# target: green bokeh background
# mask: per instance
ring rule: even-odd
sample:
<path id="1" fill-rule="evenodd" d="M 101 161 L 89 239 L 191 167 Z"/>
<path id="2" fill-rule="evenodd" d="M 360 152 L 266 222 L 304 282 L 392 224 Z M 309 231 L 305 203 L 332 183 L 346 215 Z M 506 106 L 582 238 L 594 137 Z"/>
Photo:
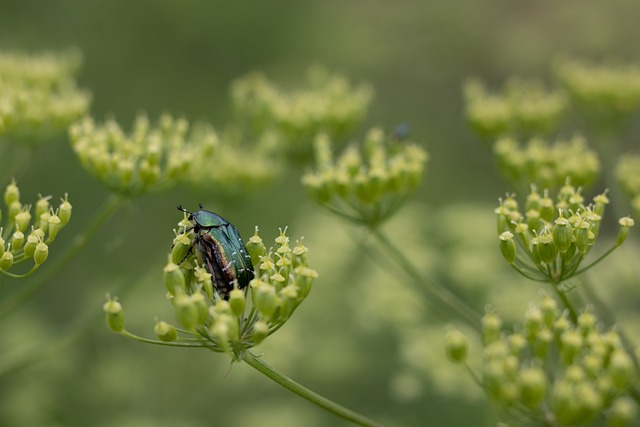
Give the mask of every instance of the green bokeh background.
<path id="1" fill-rule="evenodd" d="M 93 93 L 92 114 L 99 118 L 113 116 L 127 127 L 140 110 L 154 117 L 165 112 L 222 125 L 230 118 L 228 83 L 245 72 L 260 70 L 284 87 L 297 87 L 310 64 L 321 64 L 377 89 L 368 123 L 390 129 L 399 122 L 410 122 L 414 139 L 424 144 L 431 156 L 427 175 L 414 200 L 388 228 L 420 267 L 461 290 L 479 308 L 490 302 L 505 309 L 507 316 L 520 314 L 538 290 L 522 285 L 490 249 L 495 242 L 492 206 L 504 190 L 488 152 L 469 131 L 463 120 L 460 83 L 467 76 L 479 76 L 495 88 L 511 74 L 549 79 L 549 66 L 555 55 L 568 53 L 594 59 L 615 57 L 638 62 L 640 3 L 634 0 L 513 2 L 508 0 L 410 1 L 134 1 L 0 1 L 0 49 L 34 51 L 79 48 L 85 58 L 78 82 Z M 230 368 L 228 358 L 203 351 L 167 349 L 144 345 L 115 336 L 104 327 L 100 307 L 105 295 L 120 286 L 135 287 L 123 301 L 130 329 L 151 334 L 155 317 L 173 320 L 163 294 L 161 271 L 179 216 L 174 205 L 193 207 L 199 202 L 233 220 L 247 238 L 256 224 L 265 236 L 275 237 L 278 227 L 287 225 L 293 239 L 304 234 L 313 265 L 321 274 L 312 293 L 285 327 L 258 349 L 270 364 L 315 390 L 389 425 L 495 425 L 496 414 L 463 371 L 446 364 L 440 339 L 444 328 L 402 285 L 403 278 L 389 264 L 361 256 L 357 233 L 308 202 L 299 183 L 300 170 L 293 170 L 279 185 L 233 199 L 222 199 L 209 192 L 180 188 L 166 194 L 138 199 L 106 225 L 88 248 L 40 293 L 0 323 L 0 353 L 8 363 L 37 353 L 40 359 L 0 378 L 0 426 L 295 426 L 341 425 L 345 423 L 278 387 L 244 365 Z M 108 193 L 79 167 L 64 135 L 39 147 L 16 175 L 25 200 L 40 192 L 57 196 L 69 191 L 75 215 L 68 229 L 51 248 L 51 259 L 84 227 Z M 22 284 L 1 279 L 0 299 Z M 57 335 L 76 323 L 85 326 L 82 335 Z"/>

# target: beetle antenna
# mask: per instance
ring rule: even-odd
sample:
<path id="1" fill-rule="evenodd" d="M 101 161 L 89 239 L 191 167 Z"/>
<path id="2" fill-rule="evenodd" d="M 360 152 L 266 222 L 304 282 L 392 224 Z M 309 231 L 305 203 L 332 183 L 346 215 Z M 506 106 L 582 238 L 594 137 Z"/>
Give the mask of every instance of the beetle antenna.
<path id="1" fill-rule="evenodd" d="M 204 207 L 202 202 L 200 202 L 199 205 L 200 209 L 203 209 Z"/>
<path id="2" fill-rule="evenodd" d="M 191 212 L 185 209 L 182 205 L 178 205 L 177 208 L 180 211 L 187 213 L 191 213 Z"/>

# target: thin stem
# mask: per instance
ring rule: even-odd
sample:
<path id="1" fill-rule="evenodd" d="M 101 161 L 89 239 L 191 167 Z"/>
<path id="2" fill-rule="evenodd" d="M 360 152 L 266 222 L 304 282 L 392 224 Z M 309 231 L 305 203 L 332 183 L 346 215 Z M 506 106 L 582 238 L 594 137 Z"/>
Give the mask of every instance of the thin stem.
<path id="1" fill-rule="evenodd" d="M 242 359 L 247 364 L 266 376 L 280 385 L 320 407 L 337 416 L 361 426 L 374 427 L 383 427 L 383 425 L 372 420 L 360 414 L 342 406 L 312 391 L 277 371 L 267 364 L 260 358 L 254 356 L 248 352 L 244 352 Z"/>
<path id="2" fill-rule="evenodd" d="M 565 293 L 560 290 L 557 283 L 551 285 L 567 310 L 571 319 L 574 324 L 577 324 L 577 313 L 575 309 L 568 298 Z"/>
<path id="3" fill-rule="evenodd" d="M 465 302 L 447 288 L 441 285 L 424 278 L 420 272 L 412 265 L 404 255 L 379 229 L 374 229 L 373 234 L 381 244 L 390 254 L 399 265 L 414 281 L 419 289 L 426 290 L 445 305 L 439 308 L 447 308 L 454 312 L 459 318 L 463 320 L 476 330 L 480 330 L 480 316 Z"/>
<path id="4" fill-rule="evenodd" d="M 71 261 L 86 245 L 93 237 L 101 227 L 121 206 L 125 199 L 115 195 L 111 195 L 94 217 L 92 221 L 84 232 L 77 235 L 69 244 L 65 252 L 52 263 L 48 265 L 36 278 L 10 297 L 2 301 L 0 305 L 0 318 L 9 314 L 42 288 L 48 281 Z"/>

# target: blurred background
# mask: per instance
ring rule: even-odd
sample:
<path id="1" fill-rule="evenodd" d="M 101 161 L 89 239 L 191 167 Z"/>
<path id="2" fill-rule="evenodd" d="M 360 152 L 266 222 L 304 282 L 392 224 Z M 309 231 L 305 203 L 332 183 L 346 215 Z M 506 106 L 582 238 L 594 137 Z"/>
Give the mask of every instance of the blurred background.
<path id="1" fill-rule="evenodd" d="M 309 66 L 319 64 L 374 87 L 376 94 L 365 126 L 378 125 L 389 130 L 402 121 L 412 124 L 411 136 L 431 153 L 427 174 L 415 197 L 388 226 L 417 264 L 456 286 L 481 309 L 488 301 L 515 318 L 538 291 L 529 284 L 524 288 L 495 250 L 494 205 L 506 188 L 495 171 L 490 152 L 472 135 L 464 121 L 461 84 L 464 78 L 475 75 L 497 89 L 509 75 L 550 79 L 550 64 L 559 53 L 597 60 L 610 57 L 639 62 L 640 3 L 632 0 L 515 2 L 506 0 L 412 1 L 180 1 L 48 1 L 0 1 L 0 49 L 32 52 L 78 48 L 84 56 L 78 84 L 93 94 L 91 114 L 99 120 L 113 116 L 126 128 L 140 110 L 154 118 L 165 112 L 222 125 L 230 119 L 229 84 L 243 73 L 259 70 L 283 88 L 299 87 Z M 173 315 L 163 296 L 162 270 L 179 215 L 176 204 L 194 209 L 198 202 L 232 220 L 246 238 L 258 224 L 264 238 L 274 238 L 279 227 L 288 225 L 292 240 L 304 234 L 313 266 L 321 274 L 310 296 L 283 329 L 258 348 L 270 364 L 316 391 L 389 425 L 495 425 L 497 414 L 463 370 L 447 363 L 442 347 L 443 322 L 437 322 L 401 283 L 392 266 L 363 256 L 349 227 L 308 201 L 299 180 L 303 165 L 274 186 L 234 198 L 218 198 L 213 191 L 178 188 L 167 194 L 138 198 L 102 229 L 91 245 L 31 300 L 0 322 L 0 351 L 9 368 L 0 381 L 0 426 L 222 426 L 345 425 L 340 421 L 241 365 L 231 367 L 227 357 L 202 351 L 157 348 L 121 338 L 107 331 L 100 308 L 106 293 L 123 286 L 133 288 L 123 300 L 129 329 L 152 336 L 154 319 Z M 28 165 L 15 175 L 26 199 L 39 193 L 61 195 L 68 191 L 75 213 L 69 229 L 51 248 L 51 258 L 87 223 L 108 192 L 81 169 L 64 134 L 35 149 Z M 0 278 L 0 300 L 23 283 Z M 86 325 L 81 335 L 64 332 L 79 321 Z M 41 356 L 21 365 L 24 354 Z"/>

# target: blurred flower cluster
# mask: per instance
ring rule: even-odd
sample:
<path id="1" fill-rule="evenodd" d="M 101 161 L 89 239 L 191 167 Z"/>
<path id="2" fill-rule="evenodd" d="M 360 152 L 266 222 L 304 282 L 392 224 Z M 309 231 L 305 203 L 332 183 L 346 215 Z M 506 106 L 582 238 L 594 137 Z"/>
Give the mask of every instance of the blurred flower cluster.
<path id="1" fill-rule="evenodd" d="M 307 172 L 302 178 L 302 182 L 313 198 L 322 206 L 342 217 L 375 228 L 395 213 L 420 182 L 428 157 L 426 151 L 411 141 L 395 139 L 385 135 L 380 128 L 372 128 L 365 137 L 361 151 L 354 145 L 348 146 L 337 159 L 333 157 L 330 138 L 325 134 L 318 135 L 315 140 L 316 171 Z"/>
<path id="2" fill-rule="evenodd" d="M 477 378 L 479 384 L 491 398 L 501 406 L 513 421 L 562 426 L 583 425 L 590 422 L 606 420 L 608 426 L 630 426 L 638 413 L 637 405 L 632 396 L 636 391 L 632 388 L 638 373 L 632 357 L 623 346 L 621 337 L 614 329 L 604 330 L 593 312 L 586 310 L 580 313 L 575 324 L 569 319 L 566 312 L 558 309 L 556 301 L 549 296 L 544 296 L 540 302 L 531 304 L 524 315 L 524 324 L 516 327 L 513 333 L 502 331 L 502 319 L 495 311 L 489 310 L 483 319 L 483 352 L 481 373 Z M 466 363 L 468 343 L 461 333 L 455 330 L 449 333 L 446 338 L 448 357 L 456 363 Z"/>
<path id="3" fill-rule="evenodd" d="M 310 142 L 318 132 L 323 131 L 334 137 L 343 137 L 362 121 L 367 111 L 373 95 L 373 90 L 367 85 L 354 86 L 343 76 L 330 73 L 321 67 L 312 67 L 308 73 L 308 87 L 288 92 L 279 88 L 268 80 L 261 74 L 255 73 L 236 80 L 232 85 L 231 91 L 232 103 L 241 122 L 258 134 L 267 131 L 277 132 L 278 136 L 275 140 L 288 157 L 295 160 L 311 158 Z"/>
<path id="4" fill-rule="evenodd" d="M 53 242 L 60 231 L 70 221 L 72 208 L 66 195 L 58 208 L 54 210 L 49 201 L 51 197 L 41 197 L 35 204 L 35 211 L 32 216 L 32 205 L 22 203 L 20 199 L 20 191 L 16 182 L 12 181 L 6 188 L 4 194 L 4 202 L 6 206 L 4 227 L 0 227 L 0 272 L 11 277 L 24 277 L 32 273 L 47 259 L 49 252 L 49 245 Z M 13 267 L 29 260 L 33 261 L 34 265 L 29 271 L 19 274 L 8 271 Z M 0 209 L 0 221 L 3 217 L 3 213 Z"/>
<path id="5" fill-rule="evenodd" d="M 640 109 L 640 67 L 636 64 L 627 64 L 611 61 L 597 64 L 575 59 L 565 58 L 558 61 L 555 68 L 555 74 L 566 89 L 572 101 L 587 120 L 589 124 L 598 126 L 607 125 L 616 125 L 627 120 Z"/>
<path id="6" fill-rule="evenodd" d="M 589 148 L 584 138 L 576 136 L 568 140 L 559 139 L 552 143 L 548 143 L 544 140 L 539 138 L 532 138 L 523 147 L 515 138 L 506 136 L 495 141 L 493 149 L 503 176 L 516 188 L 527 188 L 531 183 L 535 183 L 543 188 L 554 190 L 560 188 L 568 177 L 575 186 L 587 186 L 596 180 L 600 172 L 600 163 L 597 153 Z"/>
<path id="7" fill-rule="evenodd" d="M 155 332 L 161 342 L 170 345 L 204 347 L 213 351 L 229 353 L 235 360 L 241 359 L 242 354 L 261 342 L 284 325 L 296 309 L 308 295 L 317 272 L 308 266 L 307 254 L 308 250 L 300 241 L 292 248 L 289 244 L 289 238 L 284 229 L 275 239 L 274 246 L 267 249 L 256 229 L 246 246 L 255 267 L 255 278 L 251 280 L 247 289 L 234 288 L 230 293 L 227 301 L 219 296 L 212 281 L 212 274 L 199 264 L 194 253 L 192 223 L 185 218 L 179 224 L 180 230 L 175 238 L 172 252 L 164 269 L 164 281 L 167 292 L 167 297 L 173 306 L 179 326 L 162 321 L 156 323 Z M 115 299 L 109 299 L 104 306 L 107 316 L 107 323 L 113 331 L 137 338 L 125 330 L 123 309 Z"/>
<path id="8" fill-rule="evenodd" d="M 523 213 L 514 197 L 510 196 L 500 202 L 500 206 L 496 209 L 500 247 L 503 256 L 515 269 L 525 276 L 535 280 L 558 284 L 594 265 L 623 243 L 633 222 L 630 217 L 621 218 L 618 236 L 612 247 L 602 256 L 587 266 L 579 269 L 582 262 L 597 240 L 605 208 L 609 201 L 605 193 L 594 197 L 592 204 L 586 205 L 579 189 L 567 183 L 560 190 L 555 201 L 549 196 L 547 190 L 541 195 L 534 186 L 526 199 Z"/>
<path id="9" fill-rule="evenodd" d="M 68 52 L 63 54 L 47 53 L 33 55 L 14 53 L 0 53 L 0 135 L 5 134 L 30 140 L 39 140 L 64 131 L 69 124 L 86 113 L 90 103 L 90 96 L 88 92 L 78 89 L 74 77 L 82 61 L 78 52 Z"/>
<path id="10" fill-rule="evenodd" d="M 482 137 L 490 141 L 502 135 L 517 135 L 524 137 L 547 135 L 555 131 L 567 112 L 568 104 L 565 95 L 561 92 L 552 90 L 548 91 L 540 81 L 534 80 L 529 81 L 512 78 L 505 84 L 501 93 L 490 93 L 479 79 L 469 79 L 464 83 L 465 115 L 472 128 Z"/>
<path id="11" fill-rule="evenodd" d="M 631 204 L 637 216 L 640 216 L 640 155 L 634 154 L 626 154 L 620 157 L 616 170 L 617 179 L 626 192 L 631 196 Z"/>
<path id="12" fill-rule="evenodd" d="M 154 127 L 145 115 L 139 115 L 135 121 L 131 133 L 125 133 L 117 122 L 110 120 L 98 125 L 91 117 L 86 117 L 70 126 L 69 131 L 72 147 L 85 170 L 94 176 L 110 190 L 128 196 L 132 196 L 151 191 L 157 191 L 170 188 L 183 178 L 192 162 L 198 155 L 195 144 L 191 144 L 187 137 L 189 123 L 184 119 L 176 119 L 169 115 L 162 115 Z M 207 145 L 203 144 L 196 145 L 198 149 Z"/>

